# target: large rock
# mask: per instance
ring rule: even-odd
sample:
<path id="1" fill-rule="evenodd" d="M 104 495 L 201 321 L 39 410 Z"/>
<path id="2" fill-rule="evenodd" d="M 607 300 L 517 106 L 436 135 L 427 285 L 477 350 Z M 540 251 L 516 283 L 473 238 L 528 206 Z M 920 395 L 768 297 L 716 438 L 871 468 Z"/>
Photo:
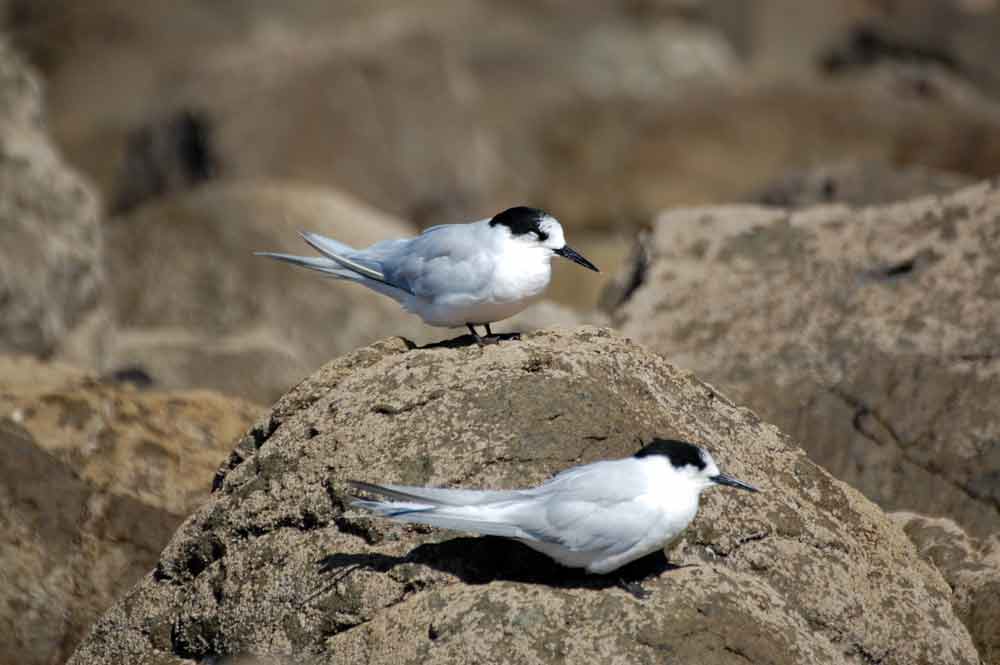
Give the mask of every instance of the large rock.
<path id="1" fill-rule="evenodd" d="M 260 412 L 259 407 L 207 392 L 141 394 L 98 381 L 79 370 L 20 357 L 0 356 L 0 530 L 5 544 L 0 550 L 0 635 L 0 661 L 22 665 L 46 665 L 64 662 L 96 618 L 153 565 L 164 545 L 183 518 L 208 495 L 213 472 L 229 445 Z"/>
<path id="2" fill-rule="evenodd" d="M 298 237 L 299 230 L 311 230 L 357 247 L 388 238 L 412 235 L 418 231 L 404 222 L 374 210 L 339 192 L 289 183 L 253 182 L 206 186 L 105 223 L 109 272 L 115 276 L 109 294 L 115 327 L 100 369 L 107 372 L 141 368 L 157 386 L 175 388 L 204 387 L 268 403 L 329 359 L 384 336 L 399 334 L 424 343 L 455 335 L 453 331 L 429 327 L 388 298 L 357 285 L 330 280 L 320 274 L 253 255 L 253 251 L 268 250 L 308 255 L 316 254 Z M 497 325 L 497 331 L 529 329 L 552 323 L 576 324 L 580 317 L 564 307 L 544 306 Z"/>
<path id="3" fill-rule="evenodd" d="M 663 214 L 646 242 L 642 269 L 634 272 L 631 292 L 612 318 L 623 331 L 741 400 L 799 440 L 813 459 L 887 508 L 950 516 L 977 537 L 995 531 L 1000 517 L 1000 419 L 989 396 L 1000 390 L 1000 313 L 1000 262 L 1000 192 L 996 184 L 982 184 L 943 198 L 923 198 L 892 206 L 855 209 L 839 206 L 816 207 L 799 212 L 746 206 L 688 209 Z"/>
<path id="4" fill-rule="evenodd" d="M 65 337 L 79 327 L 97 333 L 99 327 L 82 325 L 91 317 L 97 317 L 97 304 L 103 281 L 97 199 L 80 177 L 66 165 L 48 138 L 40 84 L 36 76 L 10 48 L 5 38 L 0 39 L 0 226 L 3 230 L 3 241 L 0 245 L 0 352 L 24 352 L 46 356 L 58 351 Z M 89 349 L 97 349 L 96 336 L 81 344 Z"/>
<path id="5" fill-rule="evenodd" d="M 952 611 L 947 584 L 878 508 L 814 464 L 774 428 L 661 357 L 602 329 L 583 328 L 570 332 L 545 331 L 528 335 L 522 342 L 484 348 L 451 344 L 418 350 L 397 337 L 356 351 L 325 366 L 282 398 L 237 446 L 217 477 L 214 497 L 181 526 L 153 571 L 101 619 L 70 661 L 74 665 L 203 660 L 226 654 L 295 655 L 312 663 L 598 662 L 799 663 L 977 663 L 976 652 L 964 627 Z M 629 455 L 653 435 L 680 437 L 706 445 L 731 473 L 763 486 L 763 493 L 709 492 L 696 521 L 669 554 L 671 562 L 691 566 L 667 570 L 659 560 L 644 603 L 616 588 L 614 582 L 559 569 L 544 557 L 512 541 L 468 537 L 381 521 L 345 510 L 344 480 L 354 478 L 424 484 L 499 487 L 531 485 L 570 465 Z"/>
<path id="6" fill-rule="evenodd" d="M 946 518 L 932 518 L 912 513 L 901 512 L 890 514 L 891 518 L 900 525 L 915 544 L 920 555 L 937 567 L 952 589 L 954 607 L 957 614 L 966 624 L 984 662 L 990 665 L 1000 665 L 1000 533 L 995 533 L 990 539 L 982 541 L 969 537 L 957 524 Z"/>

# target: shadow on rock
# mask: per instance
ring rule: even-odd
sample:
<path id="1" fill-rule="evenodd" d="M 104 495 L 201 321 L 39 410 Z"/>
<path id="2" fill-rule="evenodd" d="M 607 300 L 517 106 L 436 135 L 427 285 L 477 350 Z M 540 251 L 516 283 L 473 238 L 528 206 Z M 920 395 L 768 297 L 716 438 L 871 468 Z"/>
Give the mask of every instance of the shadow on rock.
<path id="1" fill-rule="evenodd" d="M 364 569 L 384 573 L 400 564 L 421 564 L 449 574 L 471 585 L 481 585 L 496 581 L 510 581 L 548 586 L 554 588 L 582 588 L 595 590 L 624 586 L 633 593 L 634 585 L 683 567 L 669 562 L 662 550 L 655 552 L 605 575 L 588 574 L 581 569 L 572 569 L 559 565 L 548 557 L 518 542 L 491 536 L 454 538 L 438 543 L 424 544 L 412 549 L 406 557 L 395 557 L 376 553 L 364 554 L 335 553 L 318 560 L 321 573 L 334 575 L 332 582 L 336 583 L 344 579 L 357 569 Z"/>
<path id="2" fill-rule="evenodd" d="M 457 349 L 480 345 L 480 341 L 471 335 L 465 334 L 454 338 L 431 343 L 421 346 L 415 344 L 407 339 L 407 344 L 410 349 L 432 350 L 435 349 Z M 510 332 L 508 333 L 495 333 L 494 335 L 484 338 L 486 345 L 519 341 L 523 333 L 517 332 Z"/>

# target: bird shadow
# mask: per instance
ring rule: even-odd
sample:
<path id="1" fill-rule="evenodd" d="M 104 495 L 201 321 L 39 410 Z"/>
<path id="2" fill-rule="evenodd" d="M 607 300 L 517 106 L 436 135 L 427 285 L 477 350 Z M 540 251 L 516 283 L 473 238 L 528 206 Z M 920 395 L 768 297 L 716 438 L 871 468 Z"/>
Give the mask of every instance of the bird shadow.
<path id="1" fill-rule="evenodd" d="M 471 347 L 480 345 L 480 341 L 468 333 L 457 337 L 436 342 L 432 342 L 424 345 L 418 345 L 407 339 L 409 349 L 422 350 L 447 349 L 457 349 Z M 509 333 L 496 333 L 487 339 L 490 341 L 485 345 L 491 345 L 504 342 L 517 341 L 521 339 L 521 333 L 517 332 L 511 332 Z"/>
<path id="2" fill-rule="evenodd" d="M 510 581 L 566 589 L 590 589 L 597 590 L 619 587 L 638 597 L 644 597 L 645 593 L 641 586 L 642 582 L 687 566 L 671 564 L 661 550 L 634 561 L 606 575 L 589 574 L 580 569 L 571 569 L 558 564 L 548 557 L 518 542 L 498 537 L 485 536 L 481 537 L 459 537 L 440 542 L 419 545 L 402 558 L 376 553 L 363 554 L 335 553 L 325 556 L 317 562 L 321 573 L 332 576 L 331 583 L 335 584 L 345 579 L 353 572 L 361 569 L 384 573 L 401 564 L 421 564 L 452 575 L 469 585 L 482 585 L 497 581 Z"/>

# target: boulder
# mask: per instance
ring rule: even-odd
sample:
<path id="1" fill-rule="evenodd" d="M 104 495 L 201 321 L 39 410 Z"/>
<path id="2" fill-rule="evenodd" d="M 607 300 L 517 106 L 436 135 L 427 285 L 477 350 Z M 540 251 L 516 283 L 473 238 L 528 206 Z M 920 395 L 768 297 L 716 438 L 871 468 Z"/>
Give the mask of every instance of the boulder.
<path id="1" fill-rule="evenodd" d="M 360 248 L 382 239 L 416 234 L 416 228 L 371 208 L 344 194 L 323 188 L 274 182 L 208 185 L 106 222 L 108 272 L 116 277 L 109 286 L 114 331 L 99 369 L 106 373 L 136 368 L 148 374 L 154 385 L 167 388 L 203 387 L 269 404 L 300 379 L 331 358 L 387 335 L 400 334 L 422 342 L 444 339 L 456 332 L 428 326 L 390 299 L 357 285 L 333 281 L 318 273 L 253 255 L 254 251 L 267 250 L 314 256 L 315 252 L 299 238 L 298 230 L 311 230 Z M 581 317 L 565 307 L 543 306 L 497 326 L 497 331 L 531 329 L 553 323 L 575 324 Z"/>
<path id="2" fill-rule="evenodd" d="M 229 655 L 302 658 L 311 663 L 597 662 L 800 663 L 978 663 L 969 634 L 952 610 L 948 586 L 893 523 L 861 494 L 826 473 L 775 428 L 661 357 L 605 329 L 583 328 L 530 333 L 520 342 L 481 348 L 454 342 L 420 349 L 397 337 L 360 349 L 326 365 L 285 395 L 236 447 L 217 475 L 213 497 L 180 527 L 153 570 L 102 618 L 69 662 L 76 665 L 193 660 L 212 662 Z M 683 438 L 709 447 L 724 469 L 764 488 L 762 493 L 706 492 L 698 518 L 664 558 L 651 556 L 650 599 L 640 601 L 616 587 L 616 581 L 564 569 L 518 543 L 395 524 L 345 509 L 345 479 L 472 487 L 507 488 L 534 484 L 571 465 L 630 455 L 654 435 Z"/>
<path id="3" fill-rule="evenodd" d="M 945 518 L 932 518 L 912 513 L 900 512 L 889 515 L 905 532 L 916 545 L 918 553 L 940 571 L 951 589 L 956 613 L 966 625 L 979 651 L 981 659 L 988 665 L 1000 665 L 1000 534 L 995 533 L 988 539 L 981 541 L 970 537 L 952 520 Z"/>
<path id="4" fill-rule="evenodd" d="M 83 325 L 97 315 L 97 303 L 102 290 L 101 250 L 98 201 L 86 183 L 63 160 L 48 136 L 40 82 L 35 74 L 9 46 L 6 39 L 0 39 L 0 226 L 3 230 L 3 241 L 0 245 L 0 351 L 50 355 L 58 351 L 66 336 L 81 328 L 95 334 L 79 345 L 96 351 L 100 327 Z"/>
<path id="5" fill-rule="evenodd" d="M 22 665 L 45 665 L 64 662 L 98 616 L 154 565 L 159 553 L 180 522 L 208 495 L 213 472 L 229 445 L 260 412 L 259 407 L 209 392 L 141 393 L 100 381 L 78 369 L 56 364 L 43 364 L 28 357 L 0 356 L 0 533 L 5 535 L 0 553 L 0 635 L 0 661 Z"/>
<path id="6" fill-rule="evenodd" d="M 677 210 L 663 214 L 646 240 L 641 263 L 612 319 L 620 329 L 682 367 L 691 369 L 800 441 L 812 459 L 886 508 L 951 517 L 977 538 L 995 531 L 1000 517 L 1000 419 L 989 396 L 1000 390 L 1000 320 L 996 305 L 1000 296 L 1000 224 L 1000 187 L 986 182 L 942 198 L 928 197 L 883 207 L 821 206 L 798 211 L 750 206 L 726 206 Z"/>

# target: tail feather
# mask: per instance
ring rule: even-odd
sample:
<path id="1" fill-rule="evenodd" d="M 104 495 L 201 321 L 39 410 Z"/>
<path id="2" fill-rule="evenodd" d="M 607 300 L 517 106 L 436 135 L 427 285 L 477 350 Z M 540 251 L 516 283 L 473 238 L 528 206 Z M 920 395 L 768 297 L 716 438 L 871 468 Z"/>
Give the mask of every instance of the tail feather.
<path id="1" fill-rule="evenodd" d="M 323 257 L 308 257 L 272 252 L 254 252 L 254 256 L 260 256 L 267 257 L 327 274 L 335 278 L 344 279 L 354 279 L 357 277 L 351 272 L 330 259 Z"/>
<path id="2" fill-rule="evenodd" d="M 380 264 L 374 261 L 366 260 L 358 255 L 357 251 L 344 244 L 318 234 L 307 232 L 299 232 L 303 239 L 316 250 L 341 266 L 371 280 L 413 294 L 409 290 L 399 285 L 391 283 L 386 277 Z"/>
<path id="3" fill-rule="evenodd" d="M 373 494 L 405 502 L 412 502 L 437 506 L 472 506 L 498 502 L 514 500 L 522 496 L 521 492 L 514 490 L 502 491 L 420 487 L 388 484 L 384 485 L 378 485 L 361 481 L 348 481 L 348 484 L 354 488 Z"/>
<path id="4" fill-rule="evenodd" d="M 457 511 L 470 510 L 459 507 L 439 506 L 405 502 L 388 502 L 357 499 L 351 502 L 352 507 L 363 509 L 393 520 L 408 523 L 417 523 L 442 528 L 480 534 L 534 540 L 532 536 L 524 531 L 518 526 L 501 521 L 494 521 L 469 515 L 458 514 Z"/>
<path id="5" fill-rule="evenodd" d="M 358 250 L 330 238 L 315 233 L 299 232 L 303 239 L 312 247 L 323 255 L 322 257 L 305 257 L 273 252 L 255 252 L 255 255 L 269 257 L 314 270 L 342 279 L 347 279 L 361 283 L 378 292 L 403 302 L 403 294 L 413 295 L 412 291 L 404 285 L 395 284 L 388 280 L 378 262 L 364 259 Z"/>
<path id="6" fill-rule="evenodd" d="M 358 481 L 348 481 L 349 485 L 358 490 L 392 499 L 388 501 L 371 500 L 356 498 L 351 503 L 352 507 L 364 509 L 393 520 L 481 534 L 532 540 L 536 539 L 518 526 L 503 519 L 505 509 L 504 504 L 524 497 L 520 491 L 495 491 L 416 487 L 399 485 L 379 485 Z"/>

